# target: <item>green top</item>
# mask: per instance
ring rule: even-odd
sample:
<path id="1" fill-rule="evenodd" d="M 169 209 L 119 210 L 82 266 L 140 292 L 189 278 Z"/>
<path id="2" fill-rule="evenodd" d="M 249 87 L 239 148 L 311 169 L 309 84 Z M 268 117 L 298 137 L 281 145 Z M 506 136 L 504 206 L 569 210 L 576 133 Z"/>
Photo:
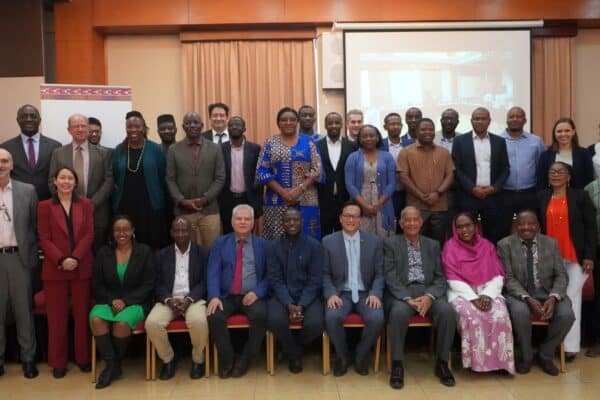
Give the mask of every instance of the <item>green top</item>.
<path id="1" fill-rule="evenodd" d="M 128 265 L 129 259 L 123 263 L 118 263 L 117 261 L 117 274 L 120 281 L 122 284 Z"/>

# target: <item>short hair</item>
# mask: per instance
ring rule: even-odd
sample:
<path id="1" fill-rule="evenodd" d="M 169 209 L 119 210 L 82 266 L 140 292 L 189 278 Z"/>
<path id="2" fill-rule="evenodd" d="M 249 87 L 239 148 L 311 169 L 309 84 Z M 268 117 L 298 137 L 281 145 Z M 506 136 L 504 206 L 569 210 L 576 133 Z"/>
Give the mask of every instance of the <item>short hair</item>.
<path id="1" fill-rule="evenodd" d="M 88 117 L 88 124 L 96 125 L 102 128 L 102 125 L 100 120 L 95 117 Z"/>
<path id="2" fill-rule="evenodd" d="M 221 102 L 217 102 L 209 104 L 208 109 L 209 118 L 215 108 L 220 108 L 224 109 L 225 113 L 228 118 L 229 114 L 229 107 L 225 104 Z"/>
<path id="3" fill-rule="evenodd" d="M 157 125 L 159 125 L 166 122 L 170 122 L 175 124 L 175 120 L 173 115 L 171 114 L 162 114 L 157 117 Z"/>
<path id="4" fill-rule="evenodd" d="M 536 221 L 539 225 L 539 221 L 538 214 L 535 210 L 527 208 L 520 210 L 517 214 L 516 219 L 518 220 L 522 215 L 523 214 L 532 214 L 536 219 Z"/>
<path id="5" fill-rule="evenodd" d="M 421 211 L 416 207 L 414 206 L 407 206 L 403 208 L 400 214 L 400 220 L 402 220 L 407 212 L 410 211 L 415 211 L 417 212 L 419 217 L 422 219 Z"/>
<path id="6" fill-rule="evenodd" d="M 278 123 L 281 116 L 282 115 L 287 112 L 290 112 L 294 114 L 297 120 L 299 118 L 298 113 L 296 110 L 288 106 L 285 106 L 280 109 L 277 114 L 276 121 Z"/>
<path id="7" fill-rule="evenodd" d="M 191 225 L 190 221 L 182 216 L 179 216 L 174 218 L 171 224 L 171 228 L 177 223 L 185 223 L 189 229 L 190 227 L 191 229 Z"/>
<path id="8" fill-rule="evenodd" d="M 254 220 L 254 210 L 250 205 L 246 204 L 240 204 L 236 206 L 235 206 L 232 211 L 232 221 L 237 212 L 242 210 L 246 210 L 250 212 L 252 220 Z"/>
<path id="9" fill-rule="evenodd" d="M 426 118 L 422 118 L 417 122 L 416 127 L 417 131 L 419 129 L 422 123 L 431 123 L 434 127 L 435 130 L 435 124 L 433 120 L 429 118 L 425 117 Z"/>
<path id="10" fill-rule="evenodd" d="M 352 206 L 355 206 L 359 208 L 359 214 L 362 218 L 363 212 L 362 208 L 359 203 L 354 200 L 348 200 L 348 201 L 344 203 L 341 209 L 340 208 L 339 216 L 342 216 L 345 208 Z"/>
<path id="11" fill-rule="evenodd" d="M 128 112 L 127 111 L 125 118 L 126 120 L 132 117 L 137 117 L 145 121 L 144 117 L 143 117 L 142 113 L 136 110 L 132 110 Z"/>
<path id="12" fill-rule="evenodd" d="M 362 119 L 363 117 L 364 119 L 364 115 L 362 111 L 358 109 L 350 109 L 346 114 L 346 118 L 347 120 L 350 115 L 360 115 Z"/>
<path id="13" fill-rule="evenodd" d="M 314 112 L 316 112 L 315 108 L 313 106 L 309 105 L 307 105 L 305 104 L 298 108 L 298 114 L 300 114 L 303 109 L 310 109 Z"/>
<path id="14" fill-rule="evenodd" d="M 401 115 L 399 113 L 395 112 L 390 112 L 392 113 L 388 113 L 384 118 L 384 124 L 387 124 L 389 118 L 393 117 L 397 117 L 401 119 L 402 119 Z"/>
<path id="15" fill-rule="evenodd" d="M 85 119 L 87 125 L 88 123 L 89 125 L 89 121 L 88 117 L 82 114 L 78 113 L 74 114 L 73 114 L 68 117 L 68 121 L 67 126 L 70 127 L 71 125 L 71 120 L 75 118 L 81 118 Z"/>
<path id="16" fill-rule="evenodd" d="M 339 116 L 342 121 L 343 119 L 340 113 L 334 111 L 327 113 L 324 119 L 324 124 L 326 124 L 329 117 L 332 116 Z"/>
<path id="17" fill-rule="evenodd" d="M 30 104 L 26 104 L 22 106 L 17 110 L 17 119 L 21 115 L 25 108 L 29 107 L 33 109 L 38 117 L 40 117 L 40 114 L 38 109 L 34 106 Z"/>

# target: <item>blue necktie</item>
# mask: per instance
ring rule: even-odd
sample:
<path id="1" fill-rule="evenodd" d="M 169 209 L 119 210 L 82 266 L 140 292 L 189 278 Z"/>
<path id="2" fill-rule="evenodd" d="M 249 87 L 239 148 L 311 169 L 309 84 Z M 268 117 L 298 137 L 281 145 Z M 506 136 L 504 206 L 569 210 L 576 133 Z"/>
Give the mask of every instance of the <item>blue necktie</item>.
<path id="1" fill-rule="evenodd" d="M 359 266 L 358 253 L 356 245 L 357 241 L 355 237 L 349 241 L 350 243 L 350 265 L 351 269 L 350 280 L 350 285 L 353 303 L 358 303 L 359 299 L 358 286 L 358 272 Z"/>

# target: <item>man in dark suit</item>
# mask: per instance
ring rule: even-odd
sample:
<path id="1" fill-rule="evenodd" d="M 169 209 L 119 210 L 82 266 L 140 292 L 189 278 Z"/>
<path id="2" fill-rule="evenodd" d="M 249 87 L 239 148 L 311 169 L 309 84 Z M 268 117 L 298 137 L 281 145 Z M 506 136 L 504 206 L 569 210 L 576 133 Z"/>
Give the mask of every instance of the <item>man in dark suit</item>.
<path id="1" fill-rule="evenodd" d="M 215 340 L 219 354 L 219 374 L 220 378 L 240 377 L 246 374 L 251 360 L 260 349 L 266 330 L 266 314 L 267 310 L 265 298 L 267 294 L 267 264 L 266 259 L 267 241 L 252 234 L 254 223 L 253 209 L 248 205 L 239 205 L 233 210 L 232 217 L 233 232 L 217 239 L 210 254 L 208 266 L 207 284 L 209 303 L 207 307 L 208 320 L 211 334 Z M 241 355 L 234 364 L 234 353 L 227 325 L 228 316 L 241 313 L 246 315 L 250 322 L 248 338 Z"/>
<path id="2" fill-rule="evenodd" d="M 52 151 L 61 146 L 60 142 L 42 135 L 39 131 L 39 127 L 41 120 L 38 110 L 32 105 L 27 104 L 18 109 L 17 115 L 17 121 L 21 130 L 21 134 L 14 138 L 7 141 L 0 145 L 0 147 L 7 149 L 12 154 L 13 164 L 12 177 L 16 180 L 34 185 L 39 201 L 50 198 L 51 194 L 48 186 L 49 169 Z"/>
<path id="3" fill-rule="evenodd" d="M 509 174 L 509 164 L 505 140 L 501 137 L 491 133 L 487 130 L 491 121 L 489 112 L 486 108 L 479 107 L 473 111 L 471 121 L 473 127 L 472 131 L 456 137 L 452 147 L 452 155 L 455 166 L 455 174 L 460 200 L 460 210 L 468 212 L 475 216 L 481 216 L 482 220 L 483 234 L 486 238 L 495 243 L 508 233 L 501 228 L 507 225 L 502 222 L 503 214 L 500 199 L 501 190 Z"/>
<path id="4" fill-rule="evenodd" d="M 58 169 L 64 166 L 74 169 L 78 176 L 77 194 L 90 198 L 94 206 L 94 240 L 93 247 L 95 254 L 106 241 L 110 215 L 110 198 L 113 188 L 113 180 L 111 156 L 110 151 L 88 142 L 89 130 L 88 118 L 80 114 L 74 114 L 68 118 L 68 130 L 73 139 L 72 142 L 53 151 L 50 163 L 48 185 L 51 192 L 55 192 L 54 176 Z"/>
<path id="5" fill-rule="evenodd" d="M 339 217 L 342 206 L 348 201 L 349 197 L 345 186 L 344 167 L 349 154 L 353 152 L 357 149 L 357 144 L 346 138 L 341 136 L 343 124 L 342 116 L 336 112 L 331 112 L 325 116 L 325 126 L 327 133 L 326 138 L 316 142 L 317 147 L 321 155 L 325 174 L 325 182 L 318 185 L 318 192 L 320 212 L 321 233 L 323 237 L 329 234 L 340 230 L 341 226 Z"/>
<path id="6" fill-rule="evenodd" d="M 255 185 L 255 175 L 260 149 L 260 145 L 246 140 L 244 134 L 246 130 L 245 122 L 241 117 L 233 116 L 228 123 L 229 140 L 221 145 L 225 170 L 225 184 L 219 196 L 220 215 L 224 234 L 232 232 L 231 219 L 233 208 L 240 204 L 249 204 L 254 210 L 255 220 L 262 216 L 262 201 L 263 191 L 262 185 Z"/>
<path id="7" fill-rule="evenodd" d="M 517 219 L 517 232 L 499 241 L 498 252 L 506 273 L 505 291 L 507 304 L 516 338 L 521 348 L 521 360 L 517 361 L 516 369 L 518 373 L 525 374 L 530 371 L 534 357 L 531 343 L 532 317 L 550 321 L 545 341 L 540 345 L 536 361 L 545 373 L 555 376 L 560 372 L 552 360 L 556 350 L 567 334 L 575 321 L 575 317 L 570 300 L 566 293 L 568 278 L 556 241 L 552 238 L 539 233 L 539 223 L 535 212 L 525 210 L 519 213 Z"/>
<path id="8" fill-rule="evenodd" d="M 267 257 L 268 277 L 269 285 L 273 292 L 273 296 L 268 303 L 268 316 L 267 325 L 282 345 L 282 350 L 288 357 L 290 373 L 298 373 L 302 371 L 302 346 L 311 342 L 322 335 L 323 329 L 323 306 L 320 294 L 322 282 L 323 250 L 319 242 L 312 238 L 302 233 L 302 218 L 300 212 L 294 208 L 288 208 L 284 214 L 283 221 L 284 234 L 270 244 Z M 298 325 L 302 328 L 293 333 L 289 328 L 290 324 Z"/>
<path id="9" fill-rule="evenodd" d="M 447 365 L 456 327 L 456 314 L 446 300 L 447 283 L 440 262 L 440 246 L 437 241 L 420 235 L 423 222 L 420 212 L 416 207 L 408 206 L 401 213 L 400 224 L 404 233 L 384 240 L 384 266 L 386 289 L 384 300 L 388 322 L 388 332 L 390 339 L 392 355 L 392 371 L 389 383 L 393 389 L 401 389 L 404 384 L 404 345 L 410 319 L 414 315 L 428 316 L 433 319 L 436 335 L 436 360 L 435 373 L 444 386 L 454 386 L 455 380 Z"/>
<path id="10" fill-rule="evenodd" d="M 31 270 L 38 267 L 36 230 L 37 224 L 37 198 L 34 187 L 29 184 L 22 183 L 10 177 L 13 166 L 13 161 L 10 153 L 4 149 L 0 149 L 0 376 L 4 375 L 4 358 L 6 343 L 6 317 L 9 304 L 11 305 L 16 324 L 17 336 L 21 351 L 21 357 L 24 376 L 31 379 L 39 375 L 35 363 L 36 346 L 33 317 L 31 312 L 32 304 Z"/>
<path id="11" fill-rule="evenodd" d="M 206 267 L 208 259 L 208 250 L 191 242 L 191 228 L 189 223 L 186 219 L 179 217 L 173 221 L 170 231 L 174 244 L 160 250 L 157 257 L 156 285 L 156 302 L 145 322 L 145 328 L 148 336 L 154 345 L 159 357 L 164 362 L 160 374 L 160 380 L 168 380 L 174 376 L 176 368 L 176 358 L 172 347 L 169 341 L 166 328 L 173 319 L 180 318 L 185 319 L 192 345 L 192 365 L 189 376 L 193 379 L 200 379 L 205 373 L 205 356 L 204 351 L 208 338 L 208 325 L 206 315 Z"/>
<path id="12" fill-rule="evenodd" d="M 336 232 L 323 238 L 322 243 L 324 249 L 323 290 L 327 305 L 325 312 L 326 329 L 336 351 L 337 359 L 334 365 L 334 376 L 342 376 L 347 372 L 349 356 L 343 323 L 351 311 L 357 312 L 362 318 L 365 324 L 361 339 L 357 345 L 354 363 L 355 371 L 361 375 L 368 375 L 368 353 L 380 334 L 384 324 L 384 315 L 381 301 L 384 287 L 382 242 L 374 235 L 359 230 L 362 213 L 361 207 L 352 200 L 344 205 L 339 216 L 343 231 Z"/>
<path id="13" fill-rule="evenodd" d="M 228 123 L 229 113 L 229 107 L 225 104 L 220 102 L 209 104 L 208 109 L 209 119 L 211 127 L 209 130 L 202 132 L 204 138 L 216 144 L 222 144 L 229 141 Z"/>

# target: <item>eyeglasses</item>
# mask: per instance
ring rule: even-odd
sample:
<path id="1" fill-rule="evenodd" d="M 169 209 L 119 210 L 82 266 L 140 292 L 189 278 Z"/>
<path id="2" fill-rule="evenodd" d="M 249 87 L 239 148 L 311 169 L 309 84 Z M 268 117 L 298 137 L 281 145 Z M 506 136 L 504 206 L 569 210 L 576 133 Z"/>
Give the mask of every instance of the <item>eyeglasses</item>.
<path id="1" fill-rule="evenodd" d="M 2 213 L 2 219 L 7 222 L 11 222 L 12 221 L 8 208 L 4 202 L 0 205 L 0 213 Z"/>
<path id="2" fill-rule="evenodd" d="M 548 174 L 552 176 L 552 175 L 559 176 L 568 175 L 569 173 L 568 171 L 562 170 L 551 170 L 553 169 L 549 170 Z"/>
<path id="3" fill-rule="evenodd" d="M 353 220 L 357 220 L 361 218 L 361 216 L 360 215 L 348 214 L 342 214 L 342 216 L 344 219 Z"/>
<path id="4" fill-rule="evenodd" d="M 474 223 L 467 223 L 463 224 L 460 224 L 455 226 L 456 230 L 460 230 L 472 228 L 474 225 Z"/>

